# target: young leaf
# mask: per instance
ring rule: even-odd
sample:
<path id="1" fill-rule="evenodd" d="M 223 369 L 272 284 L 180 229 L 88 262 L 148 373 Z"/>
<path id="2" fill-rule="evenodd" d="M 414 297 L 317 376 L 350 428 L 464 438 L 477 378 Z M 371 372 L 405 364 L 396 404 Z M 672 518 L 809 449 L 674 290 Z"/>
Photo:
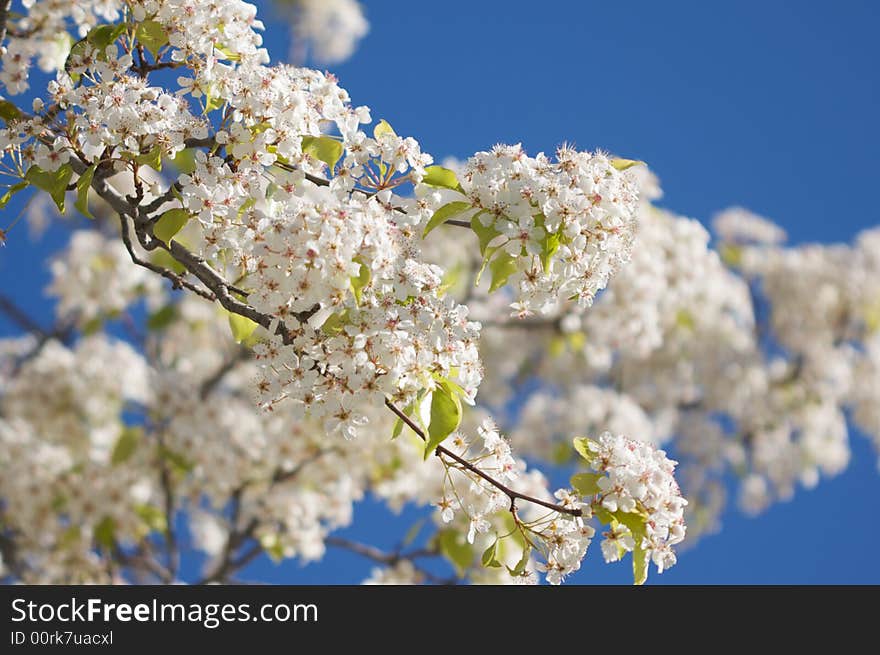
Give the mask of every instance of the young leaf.
<path id="1" fill-rule="evenodd" d="M 348 321 L 348 309 L 337 313 L 331 313 L 320 327 L 323 333 L 329 336 L 333 336 L 339 334 L 347 323 Z"/>
<path id="2" fill-rule="evenodd" d="M 576 489 L 581 496 L 593 496 L 601 492 L 597 483 L 600 478 L 605 476 L 600 473 L 579 473 L 572 476 L 570 481 L 573 488 Z"/>
<path id="3" fill-rule="evenodd" d="M 8 203 L 11 199 L 14 194 L 30 185 L 27 181 L 23 181 L 16 184 L 10 187 L 2 197 L 0 197 L 0 209 L 4 208 Z"/>
<path id="4" fill-rule="evenodd" d="M 160 446 L 157 451 L 160 458 L 169 463 L 176 472 L 181 475 L 184 475 L 192 470 L 195 464 L 181 454 L 166 447 Z"/>
<path id="5" fill-rule="evenodd" d="M 137 448 L 142 436 L 142 429 L 134 427 L 125 427 L 115 443 L 111 456 L 111 464 L 116 465 L 123 463 L 131 457 Z"/>
<path id="6" fill-rule="evenodd" d="M 484 567 L 500 567 L 501 563 L 496 559 L 497 551 L 498 541 L 497 539 L 482 553 L 481 562 Z"/>
<path id="7" fill-rule="evenodd" d="M 632 552 L 633 562 L 633 576 L 635 585 L 642 585 L 647 579 L 649 558 L 647 553 L 642 546 L 642 538 L 636 538 L 636 543 Z"/>
<path id="8" fill-rule="evenodd" d="M 541 260 L 544 272 L 549 272 L 551 262 L 553 256 L 558 250 L 561 244 L 561 235 L 558 233 L 551 233 L 545 230 L 545 234 L 540 243 L 542 249 L 541 254 Z"/>
<path id="9" fill-rule="evenodd" d="M 21 116 L 21 112 L 15 104 L 7 100 L 0 100 L 0 116 L 7 124 L 11 121 L 18 120 Z"/>
<path id="10" fill-rule="evenodd" d="M 155 331 L 163 330 L 173 322 L 177 316 L 177 308 L 175 304 L 171 303 L 166 305 L 150 315 L 147 320 L 147 325 L 148 329 Z"/>
<path id="11" fill-rule="evenodd" d="M 95 542 L 99 545 L 109 550 L 113 548 L 115 543 L 115 531 L 116 527 L 115 522 L 112 517 L 106 516 L 94 527 L 93 534 Z"/>
<path id="12" fill-rule="evenodd" d="M 185 148 L 177 153 L 173 159 L 171 160 L 173 164 L 181 173 L 190 174 L 194 171 L 196 166 L 195 159 L 196 148 Z"/>
<path id="13" fill-rule="evenodd" d="M 382 119 L 377 124 L 374 128 L 373 135 L 375 139 L 379 140 L 381 136 L 388 134 L 395 136 L 397 135 L 391 126 L 386 120 Z"/>
<path id="14" fill-rule="evenodd" d="M 406 547 L 413 543 L 418 536 L 425 524 L 427 519 L 424 518 L 417 521 L 409 528 L 401 543 L 402 547 Z"/>
<path id="15" fill-rule="evenodd" d="M 280 562 L 284 557 L 284 546 L 278 535 L 274 533 L 267 533 L 260 537 L 260 544 L 269 557 L 276 563 Z"/>
<path id="16" fill-rule="evenodd" d="M 135 31 L 135 35 L 138 41 L 145 46 L 155 59 L 160 48 L 169 42 L 168 36 L 163 26 L 155 20 L 147 20 L 138 24 Z"/>
<path id="17" fill-rule="evenodd" d="M 177 208 L 166 211 L 158 220 L 153 228 L 153 232 L 156 237 L 169 245 L 172 239 L 176 236 L 189 220 L 191 214 L 186 210 L 181 208 Z"/>
<path id="18" fill-rule="evenodd" d="M 25 175 L 25 179 L 36 187 L 49 193 L 61 213 L 64 213 L 65 207 L 65 198 L 67 187 L 73 174 L 73 170 L 70 164 L 65 164 L 54 171 L 46 171 L 35 165 L 30 167 Z"/>
<path id="19" fill-rule="evenodd" d="M 164 532 L 167 528 L 167 521 L 164 512 L 158 508 L 147 504 L 138 504 L 134 506 L 135 514 L 142 519 L 148 528 L 152 531 Z"/>
<path id="20" fill-rule="evenodd" d="M 646 165 L 645 161 L 617 158 L 611 160 L 611 165 L 619 171 L 623 171 L 637 165 Z"/>
<path id="21" fill-rule="evenodd" d="M 493 292 L 504 286 L 511 275 L 517 271 L 516 258 L 506 252 L 502 252 L 490 262 L 489 267 L 492 274 L 491 283 L 489 291 Z"/>
<path id="22" fill-rule="evenodd" d="M 518 562 L 512 569 L 508 567 L 510 574 L 515 576 L 522 575 L 525 571 L 530 558 L 531 546 L 527 544 L 524 545 L 521 558 Z"/>
<path id="23" fill-rule="evenodd" d="M 461 186 L 454 171 L 437 165 L 432 165 L 425 168 L 426 174 L 422 180 L 422 183 L 431 186 L 455 190 L 462 191 Z"/>
<path id="24" fill-rule="evenodd" d="M 350 282 L 355 300 L 356 304 L 360 306 L 362 291 L 370 282 L 371 278 L 371 271 L 369 267 L 363 263 L 359 262 L 360 266 L 359 275 L 356 277 L 351 277 Z"/>
<path id="25" fill-rule="evenodd" d="M 438 546 L 440 551 L 453 565 L 458 575 L 462 576 L 471 565 L 473 561 L 474 554 L 472 548 L 458 531 L 450 529 L 443 530 L 438 533 Z"/>
<path id="26" fill-rule="evenodd" d="M 331 174 L 344 151 L 342 143 L 328 136 L 302 136 L 302 151 L 316 159 L 328 164 Z"/>
<path id="27" fill-rule="evenodd" d="M 229 325 L 234 339 L 237 343 L 242 343 L 249 339 L 258 326 L 257 323 L 246 317 L 230 312 L 228 316 Z"/>
<path id="28" fill-rule="evenodd" d="M 76 209 L 89 218 L 94 218 L 88 208 L 88 193 L 98 164 L 91 164 L 80 176 L 76 182 L 77 192 L 77 198 L 75 204 Z"/>
<path id="29" fill-rule="evenodd" d="M 470 202 L 461 201 L 455 201 L 446 204 L 441 207 L 433 214 L 426 227 L 423 234 L 423 239 L 437 227 L 457 215 L 471 208 Z"/>
<path id="30" fill-rule="evenodd" d="M 595 457 L 595 454 L 591 446 L 592 444 L 591 440 L 586 438 L 575 438 L 573 441 L 574 448 L 587 462 L 592 463 Z"/>
<path id="31" fill-rule="evenodd" d="M 172 255 L 165 250 L 157 249 L 150 255 L 150 261 L 154 264 L 173 271 L 178 274 L 182 274 L 186 271 L 185 267 L 172 257 Z"/>
<path id="32" fill-rule="evenodd" d="M 428 428 L 428 440 L 425 450 L 424 458 L 427 459 L 435 449 L 439 445 L 453 432 L 459 427 L 462 416 L 462 408 L 460 399 L 449 384 L 444 380 L 438 383 L 431 396 L 430 417 Z"/>
<path id="33" fill-rule="evenodd" d="M 471 228 L 478 237 L 481 254 L 485 257 L 488 245 L 493 239 L 501 234 L 494 226 L 494 222 L 487 226 L 482 223 L 480 218 L 482 211 L 474 215 L 471 220 Z"/>
<path id="34" fill-rule="evenodd" d="M 98 26 L 92 29 L 86 37 L 87 41 L 98 49 L 102 51 L 119 38 L 126 29 L 127 25 L 124 23 L 119 24 L 107 24 Z"/>
<path id="35" fill-rule="evenodd" d="M 161 147 L 157 145 L 146 153 L 140 154 L 134 158 L 137 163 L 143 165 L 148 166 L 158 171 L 161 171 L 162 165 L 161 157 L 162 153 Z"/>

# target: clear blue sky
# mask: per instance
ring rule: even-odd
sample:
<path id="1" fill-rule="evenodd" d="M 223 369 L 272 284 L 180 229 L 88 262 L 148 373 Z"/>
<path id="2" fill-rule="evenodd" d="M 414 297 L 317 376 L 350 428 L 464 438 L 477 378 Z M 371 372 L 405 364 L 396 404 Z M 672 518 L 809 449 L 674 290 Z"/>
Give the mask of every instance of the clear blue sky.
<path id="1" fill-rule="evenodd" d="M 715 212 L 733 203 L 742 205 L 782 223 L 794 241 L 850 241 L 860 229 L 880 223 L 876 197 L 877 154 L 880 150 L 880 83 L 875 69 L 880 58 L 880 8 L 873 2 L 651 2 L 447 0 L 441 3 L 366 1 L 371 30 L 353 59 L 332 69 L 357 103 L 371 106 L 374 118 L 386 117 L 400 134 L 414 135 L 434 157 L 465 156 L 499 142 L 522 142 L 530 152 L 550 151 L 564 141 L 647 161 L 662 179 L 667 207 L 707 222 Z M 750 519 L 728 511 L 722 532 L 683 554 L 678 566 L 659 577 L 652 571 L 650 583 L 880 583 L 876 552 L 880 536 L 880 478 L 876 456 L 862 435 L 852 432 L 853 461 L 846 473 Z M 17 239 L 0 254 L 0 286 L 48 321 L 52 310 L 40 294 L 47 278 L 41 256 L 62 242 L 55 231 L 37 248 Z M 353 555 L 331 551 L 323 563 L 303 568 L 293 562 L 276 567 L 267 561 L 256 561 L 242 577 L 290 583 L 348 583 L 360 581 L 373 565 Z M 366 502 L 357 508 L 355 526 L 342 534 L 390 548 L 419 514 L 410 510 L 397 519 L 376 502 Z M 604 565 L 597 545 L 572 583 L 628 583 L 629 564 Z M 274 57 L 285 56 L 289 35 L 277 26 L 267 2 L 258 2 L 267 25 L 266 42 Z M 0 335 L 12 330 L 0 320 Z"/>

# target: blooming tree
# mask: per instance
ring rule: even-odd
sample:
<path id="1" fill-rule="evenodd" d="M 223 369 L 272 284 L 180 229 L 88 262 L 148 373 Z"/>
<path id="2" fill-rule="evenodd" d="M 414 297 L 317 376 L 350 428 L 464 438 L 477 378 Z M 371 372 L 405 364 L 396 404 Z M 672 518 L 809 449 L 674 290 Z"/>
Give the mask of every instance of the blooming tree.
<path id="1" fill-rule="evenodd" d="M 178 581 L 181 549 L 196 548 L 209 558 L 200 582 L 228 582 L 257 555 L 318 561 L 328 546 L 354 549 L 378 564 L 368 582 L 560 582 L 579 567 L 595 537 L 606 562 L 630 559 L 636 584 L 675 564 L 678 543 L 714 529 L 724 504 L 724 477 L 737 473 L 744 508 L 753 512 L 843 469 L 849 458 L 846 412 L 880 443 L 880 230 L 863 233 L 854 245 L 786 247 L 779 227 L 737 208 L 717 218 L 717 250 L 699 222 L 655 208 L 659 184 L 643 163 L 563 146 L 550 157 L 507 144 L 438 166 L 417 142 L 355 104 L 332 75 L 301 67 L 270 65 L 254 7 L 240 0 L 26 0 L 18 14 L 3 0 L 0 145 L 7 204 L 16 193 L 32 193 L 30 215 L 36 222 L 48 205 L 70 226 L 69 245 L 50 264 L 58 323 L 47 330 L 1 295 L 0 307 L 26 334 L 0 341 L 0 575 L 27 582 Z M 409 503 L 429 507 L 433 527 L 424 547 L 385 552 L 332 534 L 352 521 L 353 505 L 369 492 L 396 510 Z M 368 27 L 356 2 L 293 3 L 294 41 L 325 61 L 345 59 Z M 554 490 L 533 463 L 577 464 L 569 488 Z M 19 100 L 35 83 L 34 62 L 51 77 L 27 105 Z M 423 566 L 428 557 L 447 560 L 449 579 Z M 0 239 L 16 247 L 15 218 L 5 223 Z M 661 447 L 669 447 L 683 463 L 678 471 Z M 115 325 L 127 330 L 128 338 L 111 337 Z"/>

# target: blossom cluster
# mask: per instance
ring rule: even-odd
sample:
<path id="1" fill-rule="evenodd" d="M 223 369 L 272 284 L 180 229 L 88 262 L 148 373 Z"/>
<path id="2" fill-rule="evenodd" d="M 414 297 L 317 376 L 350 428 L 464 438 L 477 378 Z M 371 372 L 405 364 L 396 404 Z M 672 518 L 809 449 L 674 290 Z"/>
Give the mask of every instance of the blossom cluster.
<path id="1" fill-rule="evenodd" d="M 469 212 L 473 228 L 481 237 L 484 256 L 493 274 L 493 287 L 497 279 L 495 271 L 504 271 L 504 281 L 511 285 L 515 295 L 514 311 L 522 316 L 535 312 L 548 312 L 562 300 L 575 297 L 580 305 L 587 306 L 621 264 L 629 259 L 636 222 L 637 188 L 628 172 L 618 170 L 607 156 L 601 153 L 580 152 L 568 147 L 559 148 L 554 160 L 544 155 L 529 157 L 520 145 L 499 146 L 488 152 L 477 153 L 467 161 L 461 179 L 461 190 L 476 211 Z"/>
<path id="2" fill-rule="evenodd" d="M 587 450 L 591 467 L 597 472 L 606 474 L 596 480 L 601 508 L 611 514 L 614 518 L 602 544 L 602 551 L 606 561 L 616 561 L 624 551 L 633 551 L 633 558 L 645 557 L 652 560 L 660 573 L 676 563 L 676 557 L 672 547 L 682 542 L 685 536 L 684 508 L 687 504 L 674 477 L 675 462 L 667 458 L 665 452 L 642 442 L 627 437 L 606 432 L 597 441 L 587 440 Z"/>

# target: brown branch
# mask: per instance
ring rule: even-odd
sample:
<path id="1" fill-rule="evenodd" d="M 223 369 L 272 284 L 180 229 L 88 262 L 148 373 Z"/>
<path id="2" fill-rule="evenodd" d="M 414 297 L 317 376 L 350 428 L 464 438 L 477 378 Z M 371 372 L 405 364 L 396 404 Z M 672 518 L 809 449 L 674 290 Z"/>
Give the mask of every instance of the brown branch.
<path id="1" fill-rule="evenodd" d="M 7 34 L 7 28 L 8 14 L 13 0 L 0 0 L 0 46 L 5 39 Z"/>
<path id="2" fill-rule="evenodd" d="M 247 487 L 246 483 L 236 488 L 231 497 L 232 511 L 230 519 L 231 530 L 224 546 L 223 553 L 214 568 L 195 584 L 208 584 L 218 582 L 223 582 L 230 576 L 251 561 L 263 551 L 262 545 L 258 542 L 254 544 L 246 551 L 238 556 L 234 557 L 239 548 L 254 537 L 254 533 L 259 524 L 254 517 L 241 527 L 238 526 L 241 514 L 241 499 Z M 273 475 L 270 482 L 271 487 L 291 480 L 302 471 L 304 467 L 318 459 L 325 454 L 334 450 L 332 449 L 320 450 L 305 458 L 289 471 L 277 470 Z"/>
<path id="3" fill-rule="evenodd" d="M 0 310 L 10 318 L 13 322 L 26 331 L 33 334 L 41 339 L 46 339 L 50 338 L 50 333 L 45 330 L 34 320 L 26 313 L 17 306 L 11 299 L 4 295 L 0 294 Z"/>
<path id="4" fill-rule="evenodd" d="M 455 585 L 459 578 L 446 579 L 435 575 L 414 563 L 414 559 L 422 557 L 435 557 L 439 555 L 436 551 L 420 550 L 409 553 L 393 552 L 387 553 L 373 546 L 335 536 L 328 536 L 324 542 L 329 546 L 348 550 L 372 561 L 392 567 L 402 561 L 409 561 L 418 573 L 431 582 L 438 584 Z"/>
<path id="5" fill-rule="evenodd" d="M 511 509 L 516 500 L 521 500 L 542 506 L 554 511 L 575 516 L 582 516 L 582 510 L 564 507 L 514 490 L 493 478 L 473 464 L 439 444 L 435 450 L 435 455 L 441 458 L 445 456 L 453 460 L 466 469 L 474 473 L 507 495 L 511 501 Z M 422 429 L 411 419 L 390 401 L 386 398 L 385 405 L 393 412 L 424 441 L 428 441 L 427 437 Z"/>
<path id="6" fill-rule="evenodd" d="M 202 382 L 200 389 L 200 398 L 203 400 L 207 398 L 221 382 L 225 376 L 229 373 L 240 363 L 247 360 L 250 354 L 248 350 L 242 347 L 237 347 L 233 355 L 225 360 L 217 370 Z"/>
<path id="7" fill-rule="evenodd" d="M 164 248 L 187 270 L 201 281 L 214 295 L 216 300 L 228 311 L 246 317 L 268 330 L 276 322 L 275 332 L 284 338 L 285 343 L 289 343 L 290 337 L 282 322 L 267 314 L 262 313 L 231 295 L 230 289 L 240 293 L 218 273 L 201 257 L 193 253 L 176 241 L 172 240 L 169 246 L 155 239 L 156 246 Z M 582 516 L 582 510 L 569 508 L 536 498 L 513 490 L 441 445 L 436 448 L 435 453 L 438 457 L 446 456 L 477 475 L 510 497 L 512 509 L 516 500 L 524 500 L 558 512 L 575 516 Z M 110 188 L 100 178 L 93 181 L 93 188 L 115 208 L 122 214 L 130 216 L 134 219 L 136 230 L 143 230 L 150 222 L 140 219 L 138 208 L 133 206 Z M 391 402 L 386 399 L 385 404 L 423 440 L 427 442 L 427 437 L 419 427 Z M 318 309 L 316 305 L 311 311 L 295 314 L 296 318 L 303 323 Z M 138 232 L 145 237 L 154 237 Z"/>
<path id="8" fill-rule="evenodd" d="M 178 289 L 185 288 L 208 300 L 213 301 L 215 298 L 211 293 L 198 287 L 181 276 L 171 270 L 152 263 L 139 257 L 134 250 L 130 234 L 128 222 L 125 215 L 119 213 L 122 240 L 133 263 L 154 272 L 171 281 L 173 289 Z"/>

